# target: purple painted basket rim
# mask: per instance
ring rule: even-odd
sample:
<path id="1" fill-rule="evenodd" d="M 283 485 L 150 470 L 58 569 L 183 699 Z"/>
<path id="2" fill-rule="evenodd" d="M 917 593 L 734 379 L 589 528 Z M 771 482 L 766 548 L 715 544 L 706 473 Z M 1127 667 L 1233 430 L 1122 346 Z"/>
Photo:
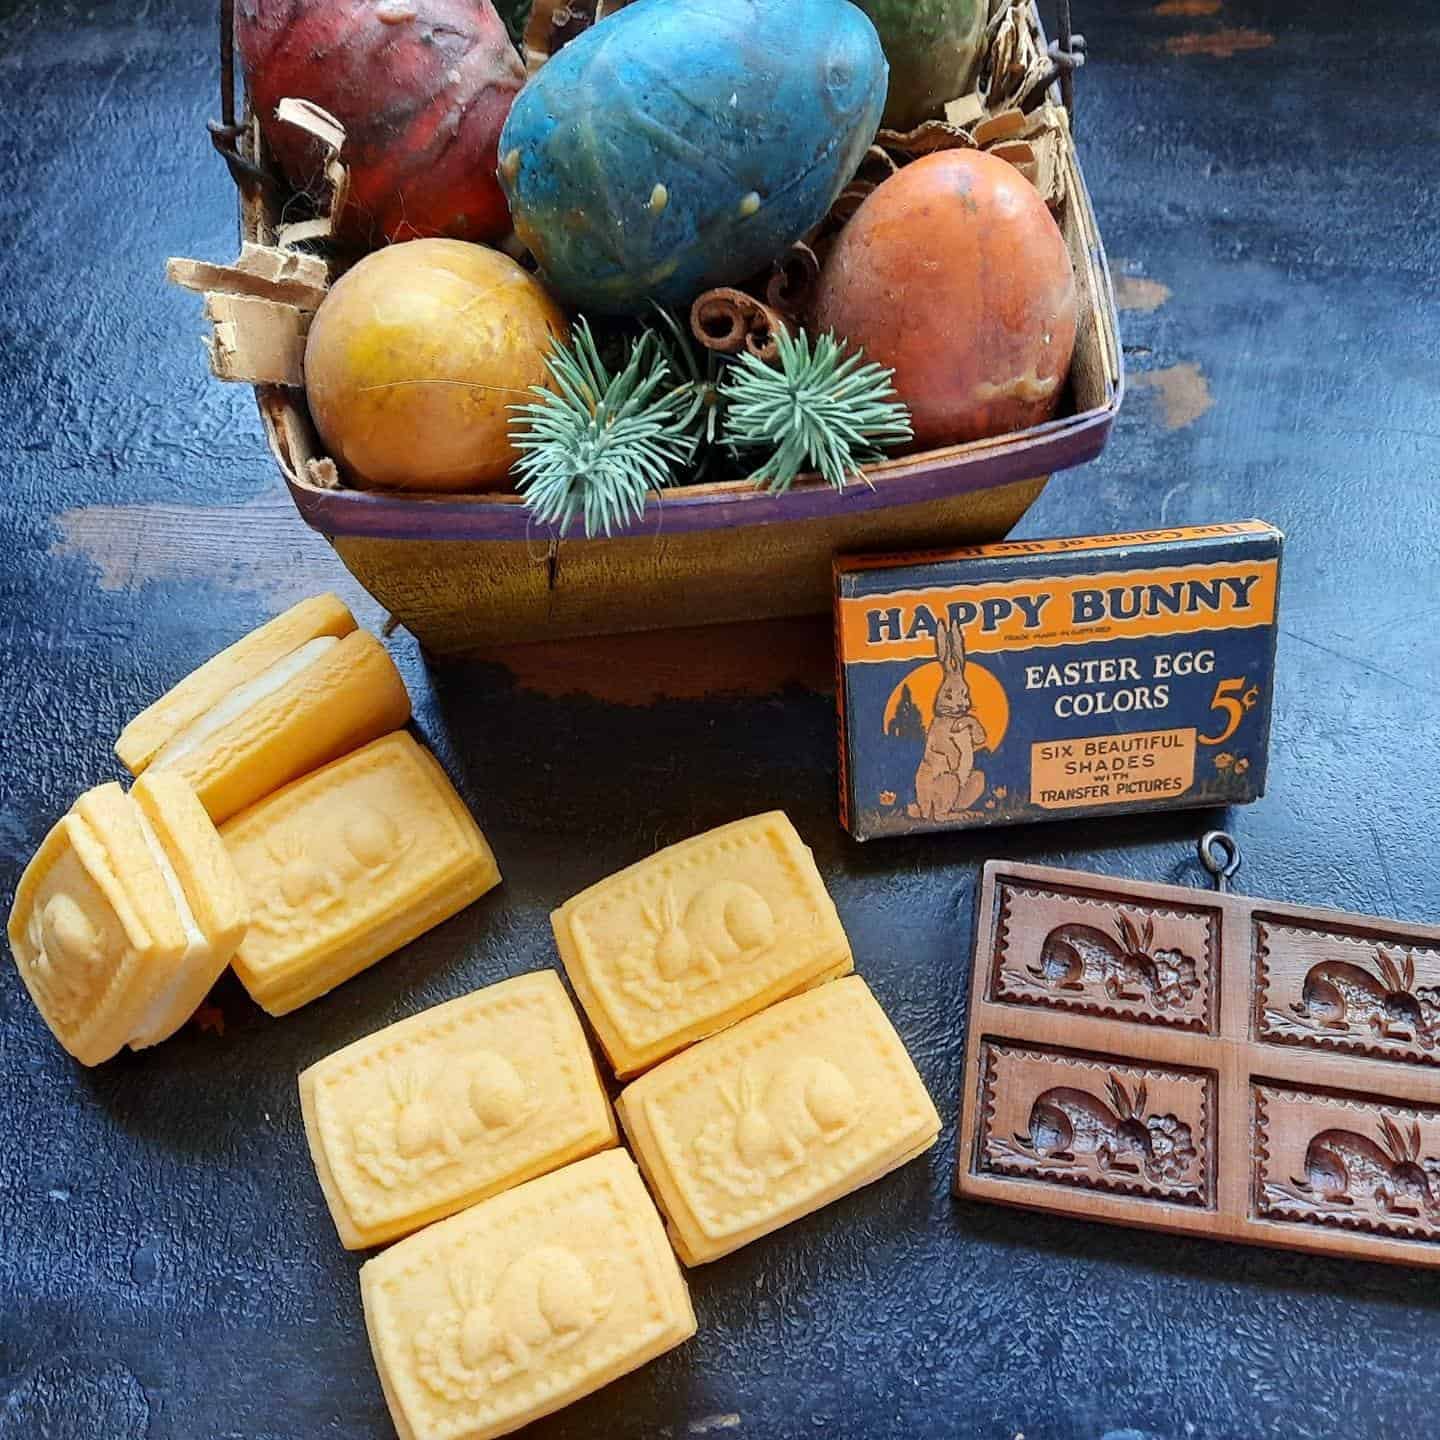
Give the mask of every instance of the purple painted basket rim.
<path id="1" fill-rule="evenodd" d="M 883 462 L 867 469 L 868 486 L 854 485 L 839 493 L 817 477 L 799 481 L 785 494 L 775 495 L 744 480 L 652 493 L 642 519 L 613 538 L 633 538 L 835 518 L 839 515 L 930 502 L 1046 475 L 1095 459 L 1107 441 L 1121 397 L 1121 386 L 1115 386 L 1105 405 L 998 439 Z M 291 495 L 305 523 L 329 536 L 448 541 L 542 541 L 559 537 L 556 529 L 538 523 L 514 494 L 422 495 L 319 487 L 287 474 Z M 577 543 L 606 544 L 604 537 L 587 542 L 572 529 L 569 537 Z"/>

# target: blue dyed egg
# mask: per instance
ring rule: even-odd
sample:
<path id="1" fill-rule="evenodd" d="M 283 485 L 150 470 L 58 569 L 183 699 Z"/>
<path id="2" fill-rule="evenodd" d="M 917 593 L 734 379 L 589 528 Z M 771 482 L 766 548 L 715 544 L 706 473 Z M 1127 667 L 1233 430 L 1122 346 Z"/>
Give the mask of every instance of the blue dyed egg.
<path id="1" fill-rule="evenodd" d="M 847 0 L 637 0 L 572 41 L 528 82 L 515 102 L 500 138 L 500 171 L 518 235 L 535 256 L 552 291 L 577 306 L 607 312 L 638 311 L 650 300 L 683 305 L 709 286 L 740 281 L 762 269 L 823 216 L 874 140 L 886 95 L 888 70 L 876 31 L 868 17 Z"/>

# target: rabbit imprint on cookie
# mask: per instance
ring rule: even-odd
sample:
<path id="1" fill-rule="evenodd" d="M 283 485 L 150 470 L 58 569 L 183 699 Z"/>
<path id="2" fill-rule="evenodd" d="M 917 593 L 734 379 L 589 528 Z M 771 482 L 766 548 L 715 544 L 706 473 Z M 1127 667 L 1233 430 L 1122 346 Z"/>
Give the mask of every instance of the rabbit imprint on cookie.
<path id="1" fill-rule="evenodd" d="M 418 1013 L 354 1042 L 308 1068 L 299 1079 L 302 1113 L 316 1171 L 343 1244 L 350 1249 L 368 1248 L 409 1233 L 528 1179 L 559 1168 L 616 1143 L 614 1118 L 572 1003 L 553 969 L 515 976 Z"/>
<path id="2" fill-rule="evenodd" d="M 717 1117 L 696 1138 L 693 1145 L 698 1175 L 734 1198 L 763 1195 L 773 1181 L 805 1164 L 811 1154 L 846 1137 L 858 1122 L 865 1108 L 851 1081 L 838 1066 L 820 1057 L 802 1056 L 782 1066 L 763 1086 L 755 1082 L 749 1070 L 742 1071 L 734 1091 L 721 1091 L 730 1114 Z"/>
<path id="3" fill-rule="evenodd" d="M 984 725 L 973 710 L 971 693 L 965 678 L 966 655 L 963 628 L 953 623 L 936 630 L 936 655 L 944 673 L 934 704 L 933 716 L 926 735 L 925 749 L 915 775 L 916 801 L 906 809 L 911 819 L 941 820 L 958 816 L 972 808 L 985 792 L 985 774 L 975 768 L 975 752 L 988 744 Z"/>
<path id="4" fill-rule="evenodd" d="M 518 1185 L 419 1230 L 365 1263 L 359 1275 L 366 1322 L 382 1386 L 399 1434 L 412 1440 L 495 1440 L 590 1393 L 679 1344 L 695 1333 L 695 1320 L 679 1265 L 665 1240 L 661 1219 L 631 1158 L 610 1149 Z"/>
<path id="5" fill-rule="evenodd" d="M 354 1161 L 372 1180 L 386 1188 L 413 1183 L 422 1176 L 460 1161 L 466 1145 L 477 1139 L 496 1140 L 522 1127 L 537 1110 L 538 1098 L 507 1059 L 491 1050 L 477 1050 L 439 1079 L 419 1065 L 390 1073 L 387 1083 L 392 1104 L 358 1122 L 354 1128 Z"/>
<path id="6" fill-rule="evenodd" d="M 491 1388 L 533 1368 L 540 1359 L 575 1346 L 608 1312 L 611 1302 L 573 1253 L 560 1245 L 546 1244 L 517 1258 L 506 1267 L 488 1294 L 473 1272 L 459 1270 L 449 1278 L 454 1307 L 432 1314 L 415 1338 L 416 1373 L 425 1386 L 447 1400 L 477 1399 Z"/>
<path id="7" fill-rule="evenodd" d="M 740 820 L 673 844 L 587 888 L 553 912 L 552 922 L 561 958 L 617 1076 L 624 1079 L 789 994 L 852 968 L 849 943 L 811 852 L 783 812 L 771 811 Z"/>
<path id="8" fill-rule="evenodd" d="M 776 932 L 774 916 L 768 901 L 751 886 L 742 882 L 721 881 L 702 888 L 682 907 L 676 902 L 673 887 L 667 886 L 656 907 L 642 902 L 641 911 L 649 934 L 628 946 L 618 962 L 621 991 L 652 1010 L 661 1011 L 684 994 L 723 978 L 727 966 L 755 960 L 773 945 Z"/>

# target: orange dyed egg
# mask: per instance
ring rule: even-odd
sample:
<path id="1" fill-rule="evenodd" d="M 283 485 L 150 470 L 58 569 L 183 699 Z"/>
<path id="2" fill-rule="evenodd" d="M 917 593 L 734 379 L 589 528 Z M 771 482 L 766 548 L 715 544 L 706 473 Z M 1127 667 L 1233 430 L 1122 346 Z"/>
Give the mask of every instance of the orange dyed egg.
<path id="1" fill-rule="evenodd" d="M 424 239 L 388 246 L 363 259 L 336 282 L 317 311 L 308 334 L 304 364 L 308 407 L 323 442 L 354 484 L 423 491 L 481 490 L 504 485 L 516 456 L 508 440 L 509 406 L 530 401 L 529 386 L 549 383 L 545 360 L 553 342 L 568 337 L 567 319 L 539 281 L 504 254 L 476 244 L 446 239 Z"/>
<path id="2" fill-rule="evenodd" d="M 924 156 L 882 183 L 864 202 L 838 238 L 821 274 L 814 320 L 816 332 L 832 330 L 894 373 L 894 386 L 911 411 L 917 450 L 1009 433 L 1052 418 L 1061 398 L 1075 341 L 1078 291 L 1064 238 L 1037 191 L 1013 166 L 981 151 L 956 150 Z"/>

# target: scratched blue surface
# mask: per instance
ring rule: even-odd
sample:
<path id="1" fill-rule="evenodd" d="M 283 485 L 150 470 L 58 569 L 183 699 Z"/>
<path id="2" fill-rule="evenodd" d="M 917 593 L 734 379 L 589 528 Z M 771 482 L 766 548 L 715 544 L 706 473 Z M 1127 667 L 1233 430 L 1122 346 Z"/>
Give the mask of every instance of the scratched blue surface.
<path id="1" fill-rule="evenodd" d="M 485 982 L 553 961 L 548 908 L 656 845 L 779 802 L 814 848 L 864 972 L 911 1048 L 948 1124 L 936 1149 L 885 1181 L 693 1275 L 700 1333 L 692 1343 L 530 1432 L 543 1440 L 842 1437 L 1027 1440 L 1404 1440 L 1433 1433 L 1440 1408 L 1440 1301 L 1435 1274 L 1149 1235 L 950 1200 L 975 878 L 988 855 L 1194 882 L 1193 837 L 1214 812 L 852 844 L 836 825 L 833 697 L 795 683 L 773 692 L 627 706 L 520 681 L 522 663 L 429 668 L 403 633 L 392 641 L 426 735 L 485 827 L 507 883 L 428 937 L 294 1016 L 271 1022 L 229 981 L 212 997 L 223 1022 L 90 1073 L 68 1064 L 38 1023 L 7 960 L 0 967 L 0 1436 L 5 1440 L 383 1440 L 392 1435 L 361 1323 L 354 1258 L 338 1247 L 304 1148 L 294 1075 L 337 1045 Z M 1078 80 L 1083 158 L 1122 288 L 1132 390 L 1103 459 L 1055 481 L 1023 522 L 1029 537 L 1266 515 L 1288 534 L 1269 787 L 1263 803 L 1232 812 L 1248 891 L 1440 923 L 1435 837 L 1440 809 L 1440 244 L 1433 75 L 1440 20 L 1428 2 L 1227 0 L 1215 16 L 1158 15 L 1149 0 L 1075 0 L 1095 58 Z M 165 256 L 233 257 L 234 204 L 202 126 L 217 107 L 209 0 L 0 0 L 0 907 L 45 829 L 82 787 L 117 774 L 109 747 L 125 720 L 195 663 L 298 596 L 334 584 L 379 622 L 322 541 L 295 520 L 262 443 L 251 394 L 206 379 L 197 298 L 163 285 Z M 689 641 L 677 672 L 691 678 L 711 664 L 712 642 Z"/>

